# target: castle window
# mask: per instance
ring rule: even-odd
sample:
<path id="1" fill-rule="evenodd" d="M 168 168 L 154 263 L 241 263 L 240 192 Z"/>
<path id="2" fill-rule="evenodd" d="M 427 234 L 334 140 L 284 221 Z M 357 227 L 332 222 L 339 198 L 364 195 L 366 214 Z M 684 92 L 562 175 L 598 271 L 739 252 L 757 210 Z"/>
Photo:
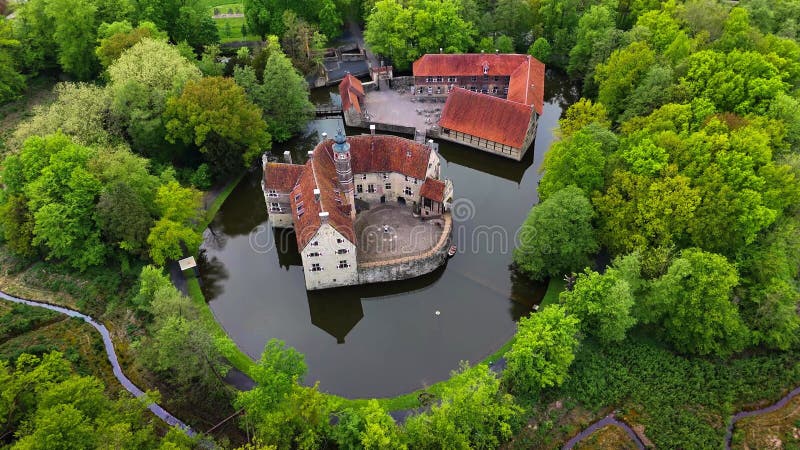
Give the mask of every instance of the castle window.
<path id="1" fill-rule="evenodd" d="M 412 193 L 413 193 L 411 188 L 410 187 L 406 187 L 404 192 L 405 192 L 406 195 L 412 195 Z"/>
<path id="2" fill-rule="evenodd" d="M 489 76 L 488 75 L 484 75 L 483 78 L 484 81 L 488 81 L 489 80 Z"/>
<path id="3" fill-rule="evenodd" d="M 484 75 L 487 75 L 488 73 L 489 67 L 490 66 L 486 65 L 483 67 L 483 71 Z"/>
<path id="4" fill-rule="evenodd" d="M 444 77 L 440 76 L 438 78 L 438 82 L 442 82 L 444 81 Z"/>
<path id="5" fill-rule="evenodd" d="M 367 174 L 365 173 L 366 174 L 362 174 L 361 178 L 362 180 L 366 180 L 367 178 Z"/>
<path id="6" fill-rule="evenodd" d="M 356 187 L 356 190 L 358 194 L 363 193 L 363 186 L 362 184 L 358 184 Z"/>
<path id="7" fill-rule="evenodd" d="M 387 190 L 391 190 L 391 188 L 392 188 L 390 183 L 386 183 L 385 185 L 385 189 Z"/>
<path id="8" fill-rule="evenodd" d="M 339 245 L 340 244 L 345 242 L 344 239 L 340 238 L 338 238 L 337 237 L 336 241 Z"/>
<path id="9" fill-rule="evenodd" d="M 323 270 L 320 264 L 318 263 L 312 263 L 310 271 L 315 272 Z"/>
<path id="10" fill-rule="evenodd" d="M 497 87 L 493 87 L 492 89 L 492 93 L 495 94 L 499 93 L 498 92 L 498 88 Z"/>
<path id="11" fill-rule="evenodd" d="M 272 202 L 274 203 L 270 203 L 270 211 L 273 212 L 281 212 L 282 210 L 279 203 L 278 203 Z"/>
<path id="12" fill-rule="evenodd" d="M 495 76 L 494 79 L 495 82 L 499 81 L 499 76 Z"/>
<path id="13" fill-rule="evenodd" d="M 308 254 L 308 257 L 317 257 L 321 256 L 321 253 L 319 252 L 312 252 Z"/>
<path id="14" fill-rule="evenodd" d="M 448 82 L 455 82 L 457 81 L 456 77 L 448 77 Z"/>
<path id="15" fill-rule="evenodd" d="M 317 241 L 313 241 L 309 244 L 312 246 L 318 246 L 319 244 L 319 242 Z"/>
<path id="16" fill-rule="evenodd" d="M 278 195 L 277 191 L 273 189 L 271 189 L 270 191 L 269 189 L 268 196 L 271 197 L 277 197 Z"/>
<path id="17" fill-rule="evenodd" d="M 298 203 L 296 209 L 297 207 L 297 211 L 298 215 L 301 215 L 304 211 L 304 207 L 303 203 Z"/>
<path id="18" fill-rule="evenodd" d="M 340 269 L 342 269 L 350 267 L 347 260 L 340 260 L 338 266 L 336 266 Z"/>
<path id="19" fill-rule="evenodd" d="M 295 202 L 299 202 L 301 198 L 301 194 L 299 193 L 295 195 Z"/>
<path id="20" fill-rule="evenodd" d="M 383 179 L 385 180 L 389 178 L 389 174 L 387 173 L 383 173 Z"/>
<path id="21" fill-rule="evenodd" d="M 504 94 L 507 95 L 508 93 L 508 87 L 504 87 Z"/>
<path id="22" fill-rule="evenodd" d="M 368 189 L 367 189 L 369 193 L 374 193 L 375 191 L 375 186 L 372 184 L 368 184 Z"/>
<path id="23" fill-rule="evenodd" d="M 337 254 L 346 254 L 348 253 L 348 249 L 338 249 L 337 252 Z"/>
<path id="24" fill-rule="evenodd" d="M 477 76 L 472 76 L 471 79 L 472 82 L 476 82 L 477 80 Z"/>

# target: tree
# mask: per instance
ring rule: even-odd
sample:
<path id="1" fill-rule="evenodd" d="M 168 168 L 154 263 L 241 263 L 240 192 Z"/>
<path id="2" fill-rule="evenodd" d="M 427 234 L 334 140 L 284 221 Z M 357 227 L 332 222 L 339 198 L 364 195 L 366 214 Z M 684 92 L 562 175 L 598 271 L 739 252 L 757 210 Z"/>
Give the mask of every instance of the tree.
<path id="1" fill-rule="evenodd" d="M 291 60 L 296 69 L 306 74 L 317 74 L 322 67 L 322 57 L 327 37 L 318 31 L 316 27 L 289 9 L 283 13 L 283 26 L 284 32 L 280 38 L 280 46 L 274 45 L 269 41 L 266 57 L 270 57 L 274 54 L 284 52 Z"/>
<path id="2" fill-rule="evenodd" d="M 25 78 L 18 71 L 17 63 L 12 55 L 11 50 L 18 47 L 20 45 L 19 41 L 13 38 L 11 23 L 0 15 L 0 104 L 16 99 L 25 87 Z"/>
<path id="3" fill-rule="evenodd" d="M 265 349 L 251 374 L 257 384 L 254 389 L 238 393 L 235 403 L 236 407 L 245 409 L 244 422 L 255 426 L 255 438 L 268 445 L 275 445 L 280 448 L 296 447 L 302 449 L 312 449 L 319 448 L 328 425 L 329 417 L 329 408 L 326 397 L 319 392 L 317 386 L 310 388 L 298 386 L 307 369 L 302 355 L 292 348 L 286 348 L 284 342 L 273 339 L 266 344 Z"/>
<path id="4" fill-rule="evenodd" d="M 408 419 L 405 426 L 410 448 L 497 448 L 512 435 L 512 427 L 518 414 L 523 410 L 514 403 L 513 397 L 500 389 L 500 379 L 484 364 L 470 368 L 464 363 L 459 371 L 452 373 L 450 381 L 441 393 L 441 403 L 432 406 L 430 413 L 415 415 Z"/>
<path id="5" fill-rule="evenodd" d="M 273 52 L 268 59 L 263 75 L 263 83 L 258 83 L 253 69 L 247 67 L 235 69 L 234 76 L 237 83 L 245 89 L 249 98 L 263 109 L 269 133 L 279 142 L 287 140 L 294 134 L 303 130 L 308 122 L 313 116 L 313 105 L 309 100 L 308 84 L 292 66 L 288 59 L 279 52 Z"/>
<path id="6" fill-rule="evenodd" d="M 112 112 L 118 117 L 130 138 L 134 149 L 165 160 L 172 160 L 173 154 L 165 139 L 166 133 L 162 118 L 166 105 L 167 98 L 180 92 L 187 81 L 201 78 L 201 73 L 194 64 L 183 57 L 175 47 L 163 42 L 151 39 L 144 39 L 122 54 L 108 69 L 110 79 L 109 88 L 112 94 Z"/>
<path id="7" fill-rule="evenodd" d="M 170 98 L 167 102 L 164 118 L 167 131 L 167 138 L 171 143 L 180 140 L 186 144 L 195 145 L 213 168 L 218 169 L 216 176 L 226 175 L 249 166 L 258 155 L 270 147 L 270 136 L 260 110 L 245 96 L 245 91 L 230 78 L 214 77 L 206 77 L 196 81 L 189 81 L 179 97 Z"/>
<path id="8" fill-rule="evenodd" d="M 606 108 L 600 103 L 593 103 L 590 99 L 582 98 L 571 105 L 567 110 L 563 117 L 559 119 L 559 130 L 562 137 L 569 137 L 585 126 L 595 122 L 603 128 L 610 128 L 612 123 L 608 120 Z"/>
<path id="9" fill-rule="evenodd" d="M 473 46 L 474 29 L 472 24 L 463 20 L 459 14 L 459 2 L 452 0 L 414 0 L 405 5 L 395 0 L 382 0 L 377 2 L 367 18 L 364 39 L 373 52 L 386 56 L 400 69 L 407 69 L 412 62 L 425 53 L 437 53 L 440 49 L 448 53 L 464 52 Z"/>
<path id="10" fill-rule="evenodd" d="M 276 31 L 272 29 L 272 18 L 270 9 L 268 8 L 269 0 L 244 0 L 243 2 L 246 24 L 249 30 L 260 36 L 262 40 L 265 40 L 267 35 Z"/>
<path id="11" fill-rule="evenodd" d="M 604 180 L 603 173 L 606 162 L 606 155 L 616 150 L 617 145 L 617 138 L 613 133 L 597 124 L 592 123 L 571 136 L 554 144 L 550 152 L 546 155 L 544 165 L 545 174 L 540 182 L 538 191 L 541 198 L 546 200 L 555 192 L 569 185 L 577 186 L 588 196 L 603 188 Z"/>
<path id="12" fill-rule="evenodd" d="M 146 240 L 153 223 L 153 218 L 140 197 L 125 182 L 116 182 L 104 190 L 100 197 L 96 210 L 96 219 L 105 241 L 123 250 L 136 254 L 142 254 L 146 248 Z"/>
<path id="13" fill-rule="evenodd" d="M 150 255 L 154 262 L 160 266 L 164 265 L 168 259 L 177 259 L 183 255 L 181 243 L 185 244 L 187 248 L 192 249 L 196 248 L 202 243 L 202 234 L 194 229 L 195 222 L 200 218 L 201 193 L 194 189 L 181 187 L 175 180 L 159 187 L 156 196 L 155 201 L 160 217 L 153 226 L 147 238 L 147 242 L 150 248 Z"/>
<path id="14" fill-rule="evenodd" d="M 56 98 L 51 104 L 35 109 L 33 117 L 29 120 L 20 124 L 7 143 L 13 148 L 20 148 L 25 140 L 32 136 L 43 136 L 58 132 L 65 134 L 77 142 L 84 145 L 98 145 L 102 146 L 118 144 L 122 141 L 121 133 L 111 115 L 112 96 L 108 90 L 94 85 L 82 83 L 59 83 L 54 89 Z"/>
<path id="15" fill-rule="evenodd" d="M 128 22 L 116 22 L 109 24 L 102 24 L 98 30 L 98 38 L 99 44 L 95 49 L 95 53 L 103 67 L 107 68 L 120 57 L 123 52 L 132 47 L 144 39 L 149 38 L 166 41 L 167 37 L 166 33 L 160 32 L 152 22 L 144 22 L 139 24 L 137 28 L 133 28 Z"/>
<path id="16" fill-rule="evenodd" d="M 655 54 L 645 42 L 635 42 L 622 49 L 614 51 L 606 62 L 596 66 L 595 80 L 598 84 L 598 101 L 606 107 L 611 118 L 616 118 L 624 109 L 626 99 L 630 96 L 655 60 Z"/>
<path id="17" fill-rule="evenodd" d="M 139 16 L 139 22 L 146 21 L 154 23 L 159 30 L 164 30 L 169 36 L 172 42 L 186 42 L 197 51 L 206 45 L 217 43 L 219 39 L 216 24 L 209 14 L 205 3 L 199 0 L 137 0 Z"/>
<path id="18" fill-rule="evenodd" d="M 579 341 L 577 337 L 580 321 L 575 316 L 568 314 L 562 306 L 551 305 L 520 320 L 515 341 L 506 355 L 507 366 L 503 373 L 503 380 L 516 395 L 535 395 L 543 388 L 557 386 L 563 383 L 574 358 Z"/>
<path id="19" fill-rule="evenodd" d="M 527 53 L 537 59 L 543 63 L 548 64 L 552 53 L 552 49 L 548 41 L 542 37 L 538 37 L 529 48 Z"/>
<path id="20" fill-rule="evenodd" d="M 96 6 L 87 0 L 49 0 L 44 12 L 50 16 L 54 23 L 53 36 L 54 41 L 57 46 L 58 61 L 63 70 L 81 80 L 88 80 L 95 74 L 97 63 L 93 49 L 96 39 L 96 28 L 95 15 L 97 11 Z"/>
<path id="21" fill-rule="evenodd" d="M 341 12 L 333 0 L 322 0 L 322 6 L 319 11 L 319 22 L 320 30 L 327 38 L 336 38 L 341 34 L 343 23 Z"/>
<path id="22" fill-rule="evenodd" d="M 519 270 L 534 279 L 542 279 L 549 276 L 557 276 L 580 269 L 589 263 L 589 256 L 597 251 L 598 247 L 591 224 L 594 213 L 591 205 L 581 190 L 574 186 L 568 186 L 533 208 L 519 232 L 519 245 L 514 251 L 514 262 Z"/>
<path id="23" fill-rule="evenodd" d="M 568 313 L 572 314 L 580 320 L 580 326 L 582 331 L 595 336 L 603 343 L 608 343 L 622 341 L 625 337 L 627 330 L 634 325 L 636 321 L 631 315 L 631 309 L 635 303 L 630 286 L 615 269 L 610 269 L 602 275 L 587 268 L 584 273 L 578 274 L 573 289 L 564 291 L 560 295 L 560 300 Z"/>
<path id="24" fill-rule="evenodd" d="M 407 448 L 401 437 L 399 429 L 392 418 L 380 405 L 377 400 L 371 398 L 363 409 L 348 408 L 339 414 L 339 421 L 333 432 L 334 438 L 340 449 L 349 450 L 363 449 L 368 450 L 386 449 L 391 450 L 402 450 Z"/>
<path id="25" fill-rule="evenodd" d="M 735 269 L 723 256 L 696 249 L 687 249 L 682 251 L 680 257 L 672 262 L 666 274 L 653 282 L 650 296 L 646 298 L 649 314 L 644 321 L 660 323 L 664 327 L 667 337 L 679 351 L 704 355 L 712 354 L 720 356 L 725 356 L 742 349 L 750 342 L 748 331 L 741 319 L 736 305 L 732 302 L 733 290 L 739 283 L 739 277 Z"/>
<path id="26" fill-rule="evenodd" d="M 592 57 L 597 52 L 594 46 L 609 34 L 615 27 L 615 21 L 612 13 L 606 6 L 600 5 L 595 5 L 590 7 L 588 11 L 582 15 L 575 31 L 576 37 L 576 41 L 575 45 L 569 53 L 569 64 L 567 69 L 571 77 L 581 77 L 590 70 L 589 64 Z"/>

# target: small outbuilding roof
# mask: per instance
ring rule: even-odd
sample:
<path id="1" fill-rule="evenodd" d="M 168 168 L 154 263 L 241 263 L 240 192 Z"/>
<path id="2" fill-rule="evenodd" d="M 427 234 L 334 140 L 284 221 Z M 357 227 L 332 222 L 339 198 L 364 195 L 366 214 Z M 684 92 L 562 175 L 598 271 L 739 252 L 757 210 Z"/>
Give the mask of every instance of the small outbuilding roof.
<path id="1" fill-rule="evenodd" d="M 444 199 L 444 195 L 446 186 L 444 182 L 442 181 L 430 178 L 427 178 L 421 187 L 420 192 L 420 196 L 443 204 Z"/>
<path id="2" fill-rule="evenodd" d="M 442 128 L 453 130 L 520 149 L 524 143 L 525 137 L 532 118 L 533 108 L 527 105 L 455 87 L 448 96 L 439 123 Z"/>

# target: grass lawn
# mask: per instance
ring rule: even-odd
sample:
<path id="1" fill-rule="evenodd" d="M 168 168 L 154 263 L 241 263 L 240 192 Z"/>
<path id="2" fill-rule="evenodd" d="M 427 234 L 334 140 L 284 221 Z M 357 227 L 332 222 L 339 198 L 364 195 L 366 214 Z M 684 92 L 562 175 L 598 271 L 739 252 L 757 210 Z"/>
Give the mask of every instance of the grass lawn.
<path id="1" fill-rule="evenodd" d="M 744 419 L 737 423 L 734 433 L 732 449 L 779 448 L 800 448 L 800 395 L 789 401 L 784 407 L 772 413 L 766 414 Z"/>
<path id="2" fill-rule="evenodd" d="M 214 5 L 209 8 L 210 14 L 214 15 L 214 10 L 217 9 L 220 14 L 239 13 L 243 13 L 244 9 L 243 4 L 239 3 L 226 3 L 224 4 Z"/>
<path id="3" fill-rule="evenodd" d="M 242 27 L 245 23 L 245 18 L 234 18 L 214 19 L 217 26 L 220 38 L 220 42 L 223 43 L 237 41 L 260 41 L 260 37 L 254 34 L 242 35 Z"/>
<path id="4" fill-rule="evenodd" d="M 231 4 L 230 0 L 201 0 L 201 4 L 207 8 L 211 8 L 216 7 L 222 5 Z"/>

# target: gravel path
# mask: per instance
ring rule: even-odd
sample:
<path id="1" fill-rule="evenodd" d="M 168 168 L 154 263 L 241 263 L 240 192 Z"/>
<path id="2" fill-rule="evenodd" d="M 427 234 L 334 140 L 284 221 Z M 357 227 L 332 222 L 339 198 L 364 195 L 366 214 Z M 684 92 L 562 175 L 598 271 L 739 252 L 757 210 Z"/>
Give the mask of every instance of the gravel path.
<path id="1" fill-rule="evenodd" d="M 140 398 L 146 394 L 125 376 L 119 364 L 108 329 L 102 324 L 98 322 L 91 317 L 71 309 L 46 303 L 39 302 L 15 297 L 0 291 L 0 298 L 15 303 L 47 309 L 53 311 L 75 318 L 79 318 L 90 324 L 101 334 L 105 350 L 109 361 L 112 366 L 114 375 L 123 387 L 135 397 Z M 194 437 L 197 434 L 187 425 L 168 412 L 156 403 L 152 403 L 148 405 L 148 409 L 169 425 L 183 429 L 190 436 Z"/>

